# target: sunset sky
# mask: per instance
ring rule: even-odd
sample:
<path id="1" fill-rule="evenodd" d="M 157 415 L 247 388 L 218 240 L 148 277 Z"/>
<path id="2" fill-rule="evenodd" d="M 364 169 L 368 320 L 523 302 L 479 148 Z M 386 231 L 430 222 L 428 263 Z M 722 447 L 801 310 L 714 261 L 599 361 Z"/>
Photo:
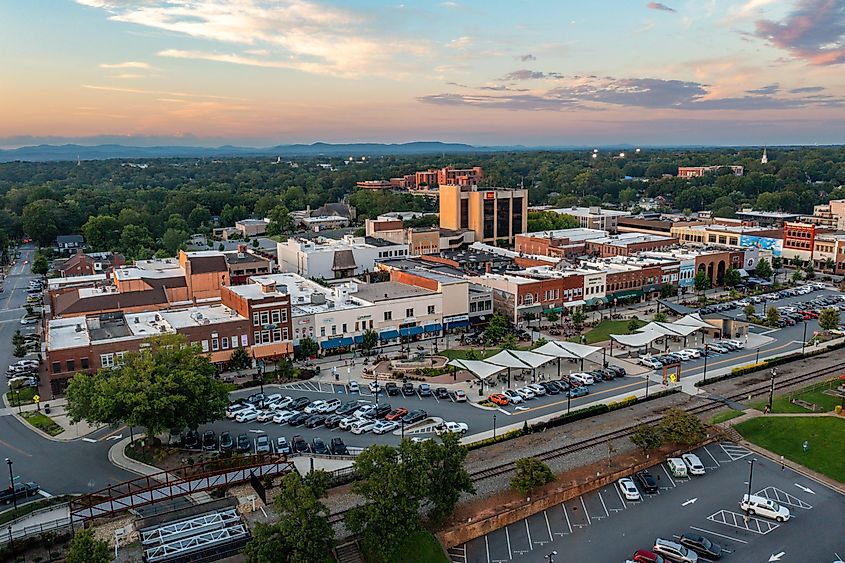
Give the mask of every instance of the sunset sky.
<path id="1" fill-rule="evenodd" d="M 489 145 L 688 144 L 801 144 L 845 142 L 845 0 L 668 0 L 664 3 L 633 0 L 480 0 L 391 2 L 379 0 L 5 0 L 0 3 L 2 82 L 0 89 L 0 146 L 59 142 L 217 145 L 227 143 L 257 146 L 284 143 L 439 140 Z"/>

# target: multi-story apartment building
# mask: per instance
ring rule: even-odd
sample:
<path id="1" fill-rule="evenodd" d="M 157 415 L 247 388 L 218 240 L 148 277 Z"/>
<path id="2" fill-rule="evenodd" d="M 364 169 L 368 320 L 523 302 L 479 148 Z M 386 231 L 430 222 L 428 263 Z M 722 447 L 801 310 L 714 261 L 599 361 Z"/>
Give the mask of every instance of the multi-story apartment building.
<path id="1" fill-rule="evenodd" d="M 584 275 L 577 271 L 562 271 L 541 267 L 536 269 L 531 268 L 512 274 L 485 274 L 468 278 L 475 283 L 486 286 L 493 290 L 493 306 L 495 311 L 500 313 L 516 324 L 550 311 L 557 311 L 585 305 L 584 294 Z"/>
<path id="2" fill-rule="evenodd" d="M 527 231 L 528 200 L 528 189 L 480 188 L 476 186 L 442 185 L 439 192 L 440 227 L 455 230 L 469 229 L 475 232 L 475 241 L 488 242 L 503 240 L 512 243 L 516 235 Z"/>
<path id="3" fill-rule="evenodd" d="M 293 345 L 292 341 L 293 329 L 290 290 L 286 284 L 279 284 L 273 275 L 252 276 L 246 284 L 224 288 L 221 297 L 222 303 L 250 321 L 249 342 L 253 357 L 260 360 L 274 360 L 289 356 L 293 353 Z"/>
<path id="4" fill-rule="evenodd" d="M 620 217 L 625 217 L 631 215 L 628 212 L 605 209 L 597 206 L 589 207 L 582 207 L 575 206 L 567 208 L 553 208 L 540 207 L 536 210 L 543 210 L 565 215 L 570 215 L 579 220 L 579 226 L 583 229 L 603 230 L 610 234 L 616 234 L 618 231 L 618 224 Z"/>
<path id="5" fill-rule="evenodd" d="M 385 259 L 409 256 L 408 243 L 390 242 L 380 238 L 347 236 L 340 240 L 331 239 L 322 237 L 314 240 L 292 237 L 283 242 L 278 243 L 277 252 L 280 271 L 299 274 L 310 278 L 337 279 L 355 276 L 375 269 L 377 261 Z"/>
<path id="6" fill-rule="evenodd" d="M 477 185 L 483 178 L 483 171 L 481 167 L 474 167 L 466 169 L 458 169 L 448 166 L 437 170 L 437 182 L 439 186 L 450 185 Z"/>

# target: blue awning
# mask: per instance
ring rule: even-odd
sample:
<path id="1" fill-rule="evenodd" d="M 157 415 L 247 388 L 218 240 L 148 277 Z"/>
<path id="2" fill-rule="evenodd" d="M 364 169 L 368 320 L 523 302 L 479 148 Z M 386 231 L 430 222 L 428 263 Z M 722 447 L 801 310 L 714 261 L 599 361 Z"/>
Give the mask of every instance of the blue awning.
<path id="1" fill-rule="evenodd" d="M 452 322 L 447 322 L 446 325 L 449 329 L 456 328 L 466 327 L 470 326 L 470 321 L 465 319 L 465 320 L 454 321 Z"/>
<path id="2" fill-rule="evenodd" d="M 358 335 L 354 336 L 354 342 L 357 344 L 362 344 L 363 342 L 363 336 L 361 335 Z"/>
<path id="3" fill-rule="evenodd" d="M 423 327 L 417 326 L 412 327 L 400 328 L 399 332 L 401 336 L 411 336 L 423 333 L 424 330 Z"/>
<path id="4" fill-rule="evenodd" d="M 435 323 L 433 324 L 425 325 L 423 330 L 427 333 L 433 333 L 440 332 L 442 329 L 442 325 L 439 323 Z"/>
<path id="5" fill-rule="evenodd" d="M 381 332 L 379 336 L 381 340 L 389 340 L 394 339 L 399 337 L 399 332 L 395 330 L 389 330 L 387 331 Z"/>
<path id="6" fill-rule="evenodd" d="M 342 337 L 340 338 L 336 338 L 330 339 L 321 343 L 321 348 L 325 350 L 329 349 L 333 349 L 346 346 L 349 346 L 353 344 L 353 339 L 349 337 Z"/>

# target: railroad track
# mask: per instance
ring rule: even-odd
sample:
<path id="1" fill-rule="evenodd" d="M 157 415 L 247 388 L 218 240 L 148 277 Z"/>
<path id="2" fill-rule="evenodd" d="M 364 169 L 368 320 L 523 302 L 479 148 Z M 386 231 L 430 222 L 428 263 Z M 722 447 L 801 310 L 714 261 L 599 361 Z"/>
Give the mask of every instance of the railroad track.
<path id="1" fill-rule="evenodd" d="M 583 440 L 565 445 L 534 456 L 542 461 L 547 461 L 589 449 L 612 440 L 616 440 L 629 436 L 639 424 L 656 422 L 661 417 L 655 417 L 651 419 L 639 421 L 635 424 Z M 841 370 L 831 367 L 785 377 L 775 378 L 775 389 L 809 381 L 820 376 L 829 375 Z M 474 482 L 506 474 L 512 472 L 515 466 L 514 462 L 509 462 L 472 472 L 469 475 Z M 768 381 L 758 383 L 738 393 L 722 398 L 726 401 L 733 401 L 768 394 L 772 383 Z M 711 403 L 700 405 L 686 409 L 690 413 L 699 415 L 725 407 L 723 400 L 711 399 Z"/>

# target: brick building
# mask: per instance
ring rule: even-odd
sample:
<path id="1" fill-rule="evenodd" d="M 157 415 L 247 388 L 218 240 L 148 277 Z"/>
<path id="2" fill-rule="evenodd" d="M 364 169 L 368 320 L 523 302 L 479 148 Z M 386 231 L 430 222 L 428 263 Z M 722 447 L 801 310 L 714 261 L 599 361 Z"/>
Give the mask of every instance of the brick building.
<path id="1" fill-rule="evenodd" d="M 224 288 L 221 295 L 222 303 L 250 321 L 249 341 L 254 359 L 275 360 L 291 355 L 293 351 L 292 337 L 293 333 L 290 290 L 286 285 L 278 283 L 274 276 L 257 276 L 250 279 L 250 283 Z"/>

